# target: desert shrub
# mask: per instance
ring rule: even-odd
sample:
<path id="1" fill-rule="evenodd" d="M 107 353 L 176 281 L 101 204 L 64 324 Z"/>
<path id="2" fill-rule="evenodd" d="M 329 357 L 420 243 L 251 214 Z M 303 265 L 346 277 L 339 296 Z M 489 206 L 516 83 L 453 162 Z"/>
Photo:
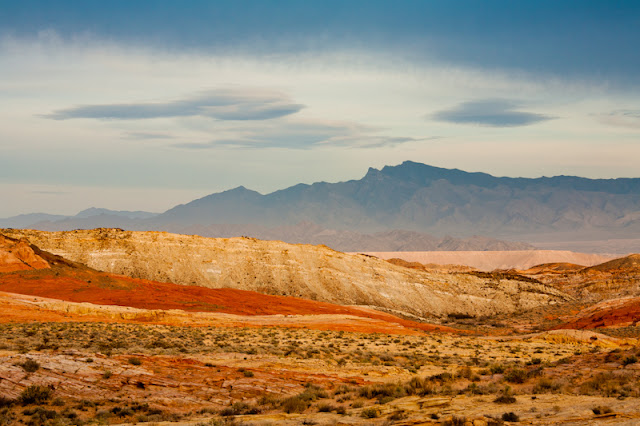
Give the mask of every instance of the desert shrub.
<path id="1" fill-rule="evenodd" d="M 583 383 L 580 387 L 580 391 L 582 394 L 595 395 L 603 395 L 608 397 L 624 395 L 627 393 L 625 385 L 626 385 L 633 380 L 629 375 L 616 374 L 610 373 L 600 373 Z"/>
<path id="2" fill-rule="evenodd" d="M 42 407 L 38 407 L 28 411 L 26 410 L 22 413 L 32 418 L 27 422 L 27 425 L 41 425 L 48 424 L 48 420 L 52 420 L 58 418 L 58 413 L 53 410 L 49 410 Z"/>
<path id="3" fill-rule="evenodd" d="M 592 410 L 595 415 L 608 414 L 613 412 L 613 411 L 610 407 L 606 406 L 597 406 L 598 407 L 594 407 Z"/>
<path id="4" fill-rule="evenodd" d="M 59 406 L 61 407 L 65 405 L 65 401 L 61 398 L 57 397 L 59 398 L 56 398 L 50 403 L 55 406 Z"/>
<path id="5" fill-rule="evenodd" d="M 241 402 L 236 402 L 230 407 L 224 408 L 224 409 L 220 411 L 220 415 L 223 416 L 231 416 L 244 414 L 245 412 L 249 410 L 250 406 L 248 404 Z"/>
<path id="6" fill-rule="evenodd" d="M 509 413 L 504 413 L 502 416 L 502 420 L 512 422 L 519 422 L 519 417 L 516 413 L 512 412 L 507 412 Z"/>
<path id="7" fill-rule="evenodd" d="M 451 419 L 447 420 L 443 423 L 446 426 L 464 426 L 466 422 L 466 418 L 464 417 L 453 416 Z"/>
<path id="8" fill-rule="evenodd" d="M 254 372 L 249 370 L 245 370 L 244 372 L 243 370 L 243 375 L 246 377 L 251 378 L 249 377 L 254 377 Z"/>
<path id="9" fill-rule="evenodd" d="M 84 400 L 80 400 L 76 405 L 75 408 L 80 410 L 83 411 L 87 411 L 88 408 L 92 408 L 96 407 L 96 403 L 93 402 L 89 400 L 83 399 Z"/>
<path id="10" fill-rule="evenodd" d="M 335 395 L 345 394 L 353 392 L 354 388 L 351 387 L 346 385 L 341 385 L 332 393 Z"/>
<path id="11" fill-rule="evenodd" d="M 450 373 L 446 372 L 438 374 L 430 376 L 425 379 L 426 380 L 432 382 L 446 383 L 452 381 L 456 378 Z"/>
<path id="12" fill-rule="evenodd" d="M 512 393 L 510 386 L 506 386 L 502 391 L 496 398 L 494 401 L 495 403 L 506 404 L 511 404 L 516 402 L 516 398 L 515 397 Z"/>
<path id="13" fill-rule="evenodd" d="M 104 379 L 108 379 L 112 376 L 112 372 L 110 370 L 106 370 L 102 375 L 103 380 Z"/>
<path id="14" fill-rule="evenodd" d="M 28 359 L 23 363 L 19 365 L 27 372 L 32 373 L 36 371 L 40 368 L 40 364 L 36 361 L 32 359 Z"/>
<path id="15" fill-rule="evenodd" d="M 35 404 L 42 404 L 46 402 L 50 399 L 53 392 L 50 388 L 38 385 L 31 385 L 22 392 L 19 397 L 20 402 L 24 405 Z"/>
<path id="16" fill-rule="evenodd" d="M 318 412 L 330 412 L 334 410 L 335 408 L 335 407 L 329 404 L 322 404 L 318 406 Z"/>
<path id="17" fill-rule="evenodd" d="M 314 401 L 320 399 L 328 398 L 328 394 L 325 390 L 318 386 L 310 383 L 306 383 L 306 389 L 302 393 L 297 396 L 306 401 Z"/>
<path id="18" fill-rule="evenodd" d="M 533 388 L 533 394 L 543 393 L 547 393 L 554 392 L 560 389 L 560 384 L 554 382 L 550 379 L 546 377 L 541 377 Z"/>
<path id="19" fill-rule="evenodd" d="M 494 364 L 490 366 L 490 372 L 493 374 L 503 374 L 504 372 L 504 366 L 500 364 Z"/>
<path id="20" fill-rule="evenodd" d="M 405 396 L 407 393 L 404 387 L 398 384 L 386 383 L 384 384 L 377 384 L 372 386 L 368 386 L 360 388 L 359 392 L 359 396 L 369 399 L 376 398 L 380 401 L 384 399 L 388 401 Z"/>
<path id="21" fill-rule="evenodd" d="M 404 411 L 405 410 L 397 410 L 388 416 L 388 419 L 391 421 L 399 421 L 405 419 L 407 416 Z"/>
<path id="22" fill-rule="evenodd" d="M 465 393 L 469 393 L 473 395 L 482 395 L 486 393 L 487 393 L 487 389 L 484 387 L 479 386 L 475 383 L 471 383 L 463 392 Z"/>
<path id="23" fill-rule="evenodd" d="M 258 404 L 262 406 L 269 406 L 273 408 L 279 406 L 283 403 L 282 402 L 281 398 L 273 394 L 264 394 L 258 399 Z"/>
<path id="24" fill-rule="evenodd" d="M 627 357 L 623 360 L 622 365 L 625 366 L 636 363 L 639 361 L 635 355 L 632 355 Z"/>
<path id="25" fill-rule="evenodd" d="M 14 405 L 16 401 L 13 399 L 8 398 L 4 396 L 0 395 L 0 408 L 10 407 L 10 406 Z"/>
<path id="26" fill-rule="evenodd" d="M 120 417 L 126 417 L 134 414 L 132 410 L 128 407 L 120 407 L 116 406 L 111 409 L 111 413 Z"/>
<path id="27" fill-rule="evenodd" d="M 358 409 L 356 408 L 362 408 L 364 404 L 363 401 L 356 401 L 352 404 L 352 408 Z"/>
<path id="28" fill-rule="evenodd" d="M 282 403 L 282 408 L 284 412 L 289 413 L 299 413 L 303 412 L 308 408 L 309 404 L 308 400 L 303 399 L 298 396 L 295 396 L 284 399 Z"/>
<path id="29" fill-rule="evenodd" d="M 130 357 L 127 361 L 129 364 L 138 366 L 142 364 L 142 360 L 140 358 L 136 357 Z"/>
<path id="30" fill-rule="evenodd" d="M 469 366 L 465 366 L 457 371 L 456 374 L 457 377 L 462 378 L 470 379 L 473 375 L 473 372 Z"/>
<path id="31" fill-rule="evenodd" d="M 526 370 L 518 368 L 512 368 L 505 373 L 504 378 L 507 382 L 520 384 L 525 382 L 528 378 L 528 374 Z"/>
<path id="32" fill-rule="evenodd" d="M 374 407 L 370 407 L 362 410 L 361 415 L 361 417 L 369 419 L 376 418 L 380 417 L 380 413 L 378 409 Z"/>
<path id="33" fill-rule="evenodd" d="M 526 365 L 537 365 L 541 364 L 542 360 L 539 358 L 532 358 L 531 360 L 526 363 Z"/>

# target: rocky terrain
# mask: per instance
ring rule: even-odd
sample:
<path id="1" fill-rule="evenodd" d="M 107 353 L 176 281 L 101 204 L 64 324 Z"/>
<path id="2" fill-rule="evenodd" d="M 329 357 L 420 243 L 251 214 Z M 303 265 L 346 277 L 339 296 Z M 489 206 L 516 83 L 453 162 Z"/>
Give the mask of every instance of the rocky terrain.
<path id="1" fill-rule="evenodd" d="M 62 233 L 9 230 L 0 240 L 0 424 L 55 425 L 115 424 L 212 426 L 217 425 L 451 425 L 562 424 L 566 425 L 635 424 L 640 420 L 640 365 L 639 256 L 632 255 L 592 266 L 555 262 L 527 268 L 482 272 L 466 266 L 425 264 L 397 259 L 387 261 L 362 255 L 347 255 L 326 248 L 243 239 L 209 239 L 161 233 L 139 233 L 102 229 Z M 530 300 L 534 291 L 554 302 L 533 304 L 529 309 L 496 308 L 489 313 L 474 317 L 476 310 L 451 310 L 434 324 L 402 318 L 364 306 L 347 306 L 306 299 L 231 288 L 215 288 L 155 281 L 131 276 L 160 269 L 165 276 L 202 277 L 186 273 L 204 261 L 206 268 L 233 269 L 243 278 L 247 273 L 285 289 L 280 281 L 318 280 L 305 288 L 316 289 L 328 285 L 303 269 L 318 268 L 332 278 L 338 293 L 344 278 L 361 286 L 360 292 L 373 291 L 363 283 L 370 279 L 379 292 L 387 282 L 397 287 L 410 283 L 440 301 L 474 299 L 484 286 L 491 286 L 498 300 L 505 294 L 520 292 L 518 300 Z M 84 263 L 121 268 L 122 276 L 97 270 Z M 464 306 L 487 306 L 484 299 Z"/>
<path id="2" fill-rule="evenodd" d="M 17 241 L 0 235 L 0 272 L 10 272 L 36 269 L 49 268 L 49 264 L 41 257 L 36 254 L 26 241 Z"/>
<path id="3" fill-rule="evenodd" d="M 464 265 L 478 270 L 489 271 L 496 269 L 525 269 L 550 262 L 563 263 L 573 263 L 586 266 L 596 265 L 618 257 L 614 255 L 604 255 L 551 250 L 514 250 L 512 251 L 431 251 L 373 252 L 365 252 L 365 254 L 385 259 L 398 258 L 410 262 L 417 262 L 422 264 L 455 265 Z"/>
<path id="4" fill-rule="evenodd" d="M 297 245 L 245 238 L 216 239 L 152 232 L 135 232 L 112 229 L 100 229 L 86 231 L 52 232 L 21 230 L 4 230 L 5 235 L 18 239 L 23 238 L 42 249 L 99 270 L 149 280 L 217 288 L 231 288 L 255 291 L 265 294 L 294 296 L 343 305 L 365 305 L 394 313 L 428 319 L 442 318 L 449 315 L 470 316 L 482 316 L 528 310 L 541 305 L 555 304 L 567 301 L 570 297 L 552 287 L 539 283 L 514 279 L 487 279 L 468 274 L 454 275 L 439 271 L 423 271 L 401 267 L 370 256 L 345 254 L 322 246 Z"/>

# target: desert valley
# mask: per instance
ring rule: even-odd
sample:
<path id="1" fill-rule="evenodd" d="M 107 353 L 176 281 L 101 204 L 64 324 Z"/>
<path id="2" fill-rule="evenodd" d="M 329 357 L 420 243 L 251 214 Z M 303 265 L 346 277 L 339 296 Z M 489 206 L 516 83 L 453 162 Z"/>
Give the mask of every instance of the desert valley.
<path id="1" fill-rule="evenodd" d="M 640 426 L 640 0 L 572 0 L 241 0 L 0 0 L 0 426 L 498 426 L 503 425 Z"/>
<path id="2" fill-rule="evenodd" d="M 53 232 L 13 229 L 0 230 L 0 424 L 39 424 L 336 425 L 406 425 L 429 424 L 467 425 L 530 424 L 635 424 L 640 421 L 640 332 L 640 255 L 630 255 L 612 259 L 585 254 L 581 259 L 589 265 L 561 262 L 488 270 L 461 265 L 425 263 L 397 258 L 386 260 L 370 254 L 346 254 L 323 246 L 301 245 L 243 237 L 218 239 L 156 232 L 102 229 Z"/>

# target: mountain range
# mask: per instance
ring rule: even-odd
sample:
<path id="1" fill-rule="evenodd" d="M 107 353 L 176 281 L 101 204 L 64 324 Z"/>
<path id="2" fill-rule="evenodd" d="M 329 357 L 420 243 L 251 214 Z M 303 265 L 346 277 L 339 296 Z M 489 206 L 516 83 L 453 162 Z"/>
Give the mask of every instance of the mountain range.
<path id="1" fill-rule="evenodd" d="M 335 183 L 300 184 L 264 195 L 243 187 L 209 195 L 186 204 L 176 206 L 161 214 L 141 212 L 116 212 L 104 209 L 90 209 L 73 217 L 26 215 L 0 220 L 0 227 L 32 228 L 44 230 L 61 230 L 112 227 L 134 230 L 162 230 L 216 237 L 247 236 L 304 243 L 325 244 L 335 249 L 350 251 L 438 250 L 476 250 L 525 249 L 531 246 L 495 240 L 540 242 L 623 239 L 640 241 L 640 178 L 592 179 L 570 176 L 527 178 L 496 177 L 485 173 L 472 173 L 454 169 L 446 169 L 408 161 L 396 166 L 387 166 L 379 170 L 371 168 L 362 179 Z"/>

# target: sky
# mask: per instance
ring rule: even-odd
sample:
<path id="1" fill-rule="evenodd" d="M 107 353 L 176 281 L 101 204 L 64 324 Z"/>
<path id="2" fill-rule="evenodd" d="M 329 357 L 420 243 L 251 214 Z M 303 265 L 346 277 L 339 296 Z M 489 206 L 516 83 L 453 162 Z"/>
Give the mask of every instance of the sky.
<path id="1" fill-rule="evenodd" d="M 74 214 L 89 207 L 160 212 L 205 195 L 241 186 L 266 193 L 300 183 L 360 179 L 370 167 L 379 168 L 409 160 L 441 167 L 525 177 L 575 175 L 593 178 L 640 177 L 640 2 L 634 1 L 354 1 L 92 1 L 7 1 L 0 5 L 0 217 L 35 212 Z"/>

